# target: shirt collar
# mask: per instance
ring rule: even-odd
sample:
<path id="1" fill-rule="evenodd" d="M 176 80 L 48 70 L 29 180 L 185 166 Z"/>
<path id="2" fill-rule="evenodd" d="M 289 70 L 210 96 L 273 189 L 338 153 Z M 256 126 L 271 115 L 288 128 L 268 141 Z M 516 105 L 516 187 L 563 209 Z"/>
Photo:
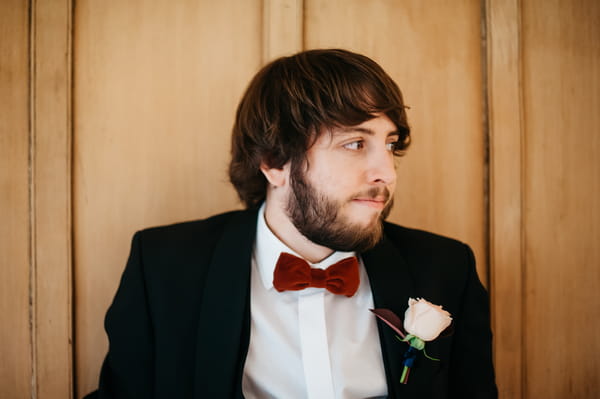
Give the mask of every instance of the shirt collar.
<path id="1" fill-rule="evenodd" d="M 273 286 L 273 274 L 278 258 L 282 252 L 286 252 L 301 258 L 303 258 L 278 239 L 268 226 L 266 222 L 264 213 L 265 207 L 265 203 L 263 203 L 259 210 L 258 217 L 256 238 L 254 252 L 254 259 L 265 289 L 271 289 Z M 311 267 L 316 268 L 324 269 L 337 262 L 348 257 L 355 256 L 355 252 L 348 252 L 336 251 L 320 262 L 314 264 L 307 261 Z"/>

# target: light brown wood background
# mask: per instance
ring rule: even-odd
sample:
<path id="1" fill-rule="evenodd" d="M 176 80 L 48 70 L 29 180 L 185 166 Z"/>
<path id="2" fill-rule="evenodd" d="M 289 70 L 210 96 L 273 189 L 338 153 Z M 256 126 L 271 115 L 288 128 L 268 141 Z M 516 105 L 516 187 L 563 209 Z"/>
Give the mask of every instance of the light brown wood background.
<path id="1" fill-rule="evenodd" d="M 116 289 L 134 231 L 147 226 L 199 218 L 240 206 L 227 181 L 229 135 L 236 104 L 251 76 L 269 59 L 306 48 L 342 47 L 368 54 L 382 64 L 404 91 L 415 143 L 398 165 L 399 181 L 392 221 L 457 237 L 475 248 L 480 276 L 491 291 L 497 377 L 502 398 L 594 398 L 600 394 L 600 294 L 600 161 L 600 3 L 592 0 L 571 1 L 513 0 L 462 1 L 374 0 L 131 1 L 7 0 L 0 2 L 0 86 L 2 113 L 0 120 L 0 372 L 0 398 L 79 398 L 94 387 L 107 345 L 101 321 Z"/>

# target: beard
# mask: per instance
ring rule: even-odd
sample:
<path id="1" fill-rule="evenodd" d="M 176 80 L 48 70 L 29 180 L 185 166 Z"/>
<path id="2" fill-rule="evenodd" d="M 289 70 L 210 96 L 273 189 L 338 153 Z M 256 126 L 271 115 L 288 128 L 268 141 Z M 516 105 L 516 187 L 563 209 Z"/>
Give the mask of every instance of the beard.
<path id="1" fill-rule="evenodd" d="M 307 180 L 301 171 L 291 172 L 290 180 L 291 190 L 287 205 L 287 213 L 296 229 L 309 240 L 317 244 L 334 250 L 347 252 L 354 251 L 360 253 L 372 248 L 380 241 L 383 235 L 383 222 L 391 210 L 393 204 L 389 190 L 384 187 L 373 187 L 365 192 L 359 193 L 345 201 L 337 201 L 318 191 Z M 384 196 L 387 204 L 378 216 L 366 226 L 351 222 L 339 212 L 343 206 L 354 198 L 360 197 L 365 198 L 373 198 L 377 196 Z"/>

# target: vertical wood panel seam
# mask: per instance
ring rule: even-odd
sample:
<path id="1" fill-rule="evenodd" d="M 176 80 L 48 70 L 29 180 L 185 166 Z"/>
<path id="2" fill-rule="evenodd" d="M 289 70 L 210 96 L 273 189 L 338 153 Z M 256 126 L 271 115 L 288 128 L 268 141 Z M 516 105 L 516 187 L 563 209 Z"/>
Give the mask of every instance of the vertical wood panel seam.
<path id="1" fill-rule="evenodd" d="M 29 26 L 28 43 L 29 48 L 28 99 L 28 186 L 29 226 L 28 230 L 29 234 L 29 288 L 29 302 L 28 306 L 29 312 L 29 326 L 31 353 L 31 399 L 37 399 L 37 338 L 36 299 L 37 288 L 36 277 L 36 246 L 35 181 L 35 151 L 36 147 L 35 126 L 35 112 L 36 90 L 35 86 L 36 76 L 36 43 L 35 4 L 36 0 L 31 0 L 29 3 L 28 22 Z"/>
<path id="2" fill-rule="evenodd" d="M 519 197 L 520 205 L 520 252 L 519 256 L 520 264 L 521 284 L 520 288 L 522 297 L 520 313 L 521 315 L 521 340 L 520 344 L 521 368 L 520 389 L 522 399 L 526 394 L 527 365 L 526 346 L 526 330 L 527 326 L 526 307 L 527 289 L 526 274 L 526 235 L 525 212 L 525 206 L 526 166 L 525 162 L 526 150 L 525 122 L 524 121 L 525 115 L 523 107 L 524 103 L 523 72 L 523 49 L 522 26 L 522 0 L 517 0 L 517 51 L 518 57 L 517 64 L 518 92 L 519 96 L 518 101 L 520 143 L 519 147 L 520 181 L 520 193 Z"/>
<path id="3" fill-rule="evenodd" d="M 491 213 L 490 196 L 491 173 L 490 162 L 490 136 L 489 105 L 488 60 L 487 51 L 488 47 L 487 38 L 487 13 L 486 0 L 480 0 L 481 47 L 481 51 L 482 95 L 482 118 L 484 162 L 483 169 L 483 186 L 484 216 L 483 227 L 485 239 L 484 242 L 484 249 L 486 277 L 485 282 L 490 298 L 493 296 L 491 278 L 492 271 L 491 264 L 491 228 L 490 217 Z"/>
<path id="4" fill-rule="evenodd" d="M 65 176 L 67 180 L 66 185 L 69 191 L 66 196 L 67 206 L 66 214 L 67 218 L 66 225 L 67 246 L 66 251 L 68 255 L 67 276 L 69 283 L 68 301 L 66 310 L 68 315 L 68 343 L 70 364 L 68 390 L 69 388 L 69 399 L 74 398 L 75 386 L 75 363 L 74 338 L 75 334 L 74 329 L 74 316 L 75 312 L 74 303 L 74 260 L 73 242 L 74 238 L 73 223 L 73 152 L 73 106 L 74 80 L 73 76 L 74 66 L 74 58 L 73 54 L 74 50 L 74 7 L 75 5 L 73 0 L 65 0 L 67 9 L 67 25 L 65 31 L 67 36 L 66 43 L 66 52 L 67 80 L 65 87 L 68 96 L 66 104 L 67 108 L 66 113 L 66 140 L 67 162 Z"/>

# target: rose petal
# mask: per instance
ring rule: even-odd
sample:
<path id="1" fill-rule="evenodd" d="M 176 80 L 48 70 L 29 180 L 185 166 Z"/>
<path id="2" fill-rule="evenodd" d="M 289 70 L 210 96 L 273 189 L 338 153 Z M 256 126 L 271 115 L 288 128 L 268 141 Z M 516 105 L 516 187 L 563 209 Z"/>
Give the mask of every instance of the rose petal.
<path id="1" fill-rule="evenodd" d="M 441 306 L 435 305 L 423 299 L 415 300 L 411 298 L 409 300 L 409 307 L 405 313 L 404 328 L 407 332 L 418 337 L 424 341 L 431 341 L 438 337 L 439 334 L 450 325 L 452 319 L 447 311 L 443 310 Z"/>

